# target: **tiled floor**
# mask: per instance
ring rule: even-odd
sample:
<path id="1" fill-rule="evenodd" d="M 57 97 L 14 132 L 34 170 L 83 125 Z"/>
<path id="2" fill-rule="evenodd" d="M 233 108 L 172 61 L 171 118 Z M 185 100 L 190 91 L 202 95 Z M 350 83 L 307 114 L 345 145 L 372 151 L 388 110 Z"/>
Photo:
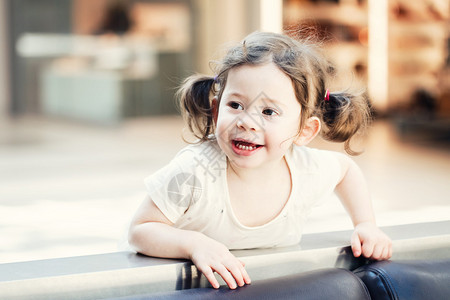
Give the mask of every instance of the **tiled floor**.
<path id="1" fill-rule="evenodd" d="M 167 163 L 184 144 L 181 138 L 182 122 L 179 117 L 160 117 L 131 120 L 115 127 L 105 127 L 58 120 L 31 118 L 0 122 L 0 262 L 19 261 L 117 251 L 129 220 L 145 194 L 142 179 Z M 376 122 L 366 142 L 358 147 L 365 147 L 365 154 L 355 158 L 366 174 L 372 193 L 379 225 L 391 225 L 443 220 L 450 220 L 450 152 L 448 147 L 419 146 L 417 142 L 401 142 L 388 122 Z M 315 210 L 304 232 L 332 231 L 351 228 L 351 222 L 336 199 L 332 199 Z M 314 146 L 340 150 L 342 147 L 316 140 Z"/>

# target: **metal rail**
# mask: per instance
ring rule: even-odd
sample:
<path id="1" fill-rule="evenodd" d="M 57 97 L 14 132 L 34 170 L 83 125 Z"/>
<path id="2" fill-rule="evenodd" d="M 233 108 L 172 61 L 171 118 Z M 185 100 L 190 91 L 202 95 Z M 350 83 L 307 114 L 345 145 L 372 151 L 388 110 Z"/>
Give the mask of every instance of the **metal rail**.
<path id="1" fill-rule="evenodd" d="M 209 286 L 206 279 L 198 273 L 196 269 L 189 261 L 152 258 L 129 252 L 120 252 L 105 254 L 5 264 L 0 264 L 0 299 L 99 299 Z M 352 270 L 366 263 L 365 259 L 357 259 L 352 256 L 348 243 L 351 231 L 342 231 L 305 235 L 300 245 L 294 247 L 275 249 L 263 249 L 235 251 L 233 253 L 246 263 L 246 268 L 253 281 L 272 278 L 321 268 L 338 267 Z M 450 259 L 450 221 L 403 225 L 382 228 L 393 238 L 394 260 L 405 260 Z"/>

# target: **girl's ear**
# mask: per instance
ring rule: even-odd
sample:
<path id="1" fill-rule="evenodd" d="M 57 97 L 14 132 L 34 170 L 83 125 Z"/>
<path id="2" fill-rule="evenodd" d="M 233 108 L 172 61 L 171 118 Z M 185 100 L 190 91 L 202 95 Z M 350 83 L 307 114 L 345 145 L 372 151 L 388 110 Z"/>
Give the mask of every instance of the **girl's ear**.
<path id="1" fill-rule="evenodd" d="M 215 96 L 212 100 L 211 106 L 213 119 L 214 120 L 214 124 L 217 124 L 218 112 L 219 106 L 219 102 L 217 97 Z"/>
<path id="2" fill-rule="evenodd" d="M 299 134 L 294 142 L 296 145 L 301 146 L 307 145 L 310 142 L 317 136 L 320 131 L 321 127 L 321 123 L 319 119 L 316 117 L 310 117 L 308 120 L 307 119 L 303 128 Z"/>

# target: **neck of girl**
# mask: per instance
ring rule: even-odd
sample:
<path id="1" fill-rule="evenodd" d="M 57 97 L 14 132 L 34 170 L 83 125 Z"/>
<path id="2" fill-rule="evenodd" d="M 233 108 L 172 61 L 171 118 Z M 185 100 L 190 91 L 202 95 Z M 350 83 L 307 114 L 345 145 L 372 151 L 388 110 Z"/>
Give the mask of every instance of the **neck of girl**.
<path id="1" fill-rule="evenodd" d="M 257 168 L 240 168 L 234 165 L 232 162 L 228 161 L 227 173 L 229 178 L 235 178 L 240 180 L 244 182 L 252 183 L 257 182 L 270 182 L 277 181 L 284 174 L 289 174 L 290 172 L 288 165 L 284 156 L 279 161 L 269 162 Z"/>

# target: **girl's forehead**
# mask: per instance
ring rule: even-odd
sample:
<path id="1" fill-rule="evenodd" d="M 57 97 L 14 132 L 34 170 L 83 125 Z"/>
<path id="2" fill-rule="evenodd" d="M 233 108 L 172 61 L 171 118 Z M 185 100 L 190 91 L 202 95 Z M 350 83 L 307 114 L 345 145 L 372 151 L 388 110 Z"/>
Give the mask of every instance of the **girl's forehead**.
<path id="1" fill-rule="evenodd" d="M 230 73 L 251 72 L 251 71 L 258 72 L 265 71 L 273 73 L 279 72 L 283 73 L 281 70 L 273 61 L 270 60 L 265 62 L 259 63 L 252 63 L 254 64 L 248 63 L 242 64 L 231 68 L 229 71 L 229 75 L 231 74 Z"/>
<path id="2" fill-rule="evenodd" d="M 295 94 L 291 78 L 287 75 L 277 66 L 272 62 L 268 63 L 255 65 L 244 65 L 230 69 L 228 74 L 224 93 L 244 93 L 244 91 L 250 93 L 252 92 L 258 94 L 263 93 L 270 98 L 274 98 L 278 95 L 282 96 L 295 95 Z"/>

